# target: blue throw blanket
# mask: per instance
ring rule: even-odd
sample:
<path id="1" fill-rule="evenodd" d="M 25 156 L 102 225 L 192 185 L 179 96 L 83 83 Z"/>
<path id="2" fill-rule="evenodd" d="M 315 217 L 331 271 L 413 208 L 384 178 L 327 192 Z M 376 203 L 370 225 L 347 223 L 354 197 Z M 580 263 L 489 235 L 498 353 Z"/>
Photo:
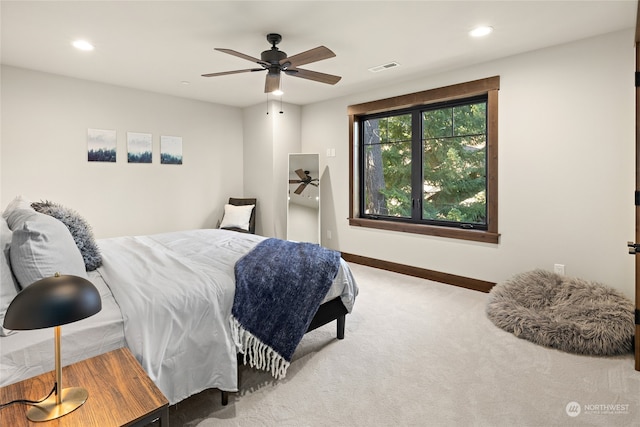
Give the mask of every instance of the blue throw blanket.
<path id="1" fill-rule="evenodd" d="M 260 242 L 256 247 L 237 262 L 235 266 L 236 288 L 231 318 L 231 324 L 234 340 L 240 352 L 244 354 L 244 361 L 254 367 L 268 371 L 277 379 L 284 377 L 294 352 L 331 285 L 338 271 L 340 264 L 340 253 L 311 243 L 299 243 L 272 238 Z"/>

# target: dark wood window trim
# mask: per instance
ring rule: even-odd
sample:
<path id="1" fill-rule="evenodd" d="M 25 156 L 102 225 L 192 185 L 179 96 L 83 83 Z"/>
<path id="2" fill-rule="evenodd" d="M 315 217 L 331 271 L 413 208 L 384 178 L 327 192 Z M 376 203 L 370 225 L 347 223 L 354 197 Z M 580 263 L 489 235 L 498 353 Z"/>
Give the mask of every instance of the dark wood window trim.
<path id="1" fill-rule="evenodd" d="M 498 231 L 498 93 L 500 82 L 500 76 L 496 76 L 473 81 L 355 105 L 348 106 L 349 130 L 349 198 L 349 225 L 380 229 L 490 243 L 498 243 L 500 235 Z M 487 230 L 471 230 L 420 224 L 399 223 L 394 221 L 376 220 L 360 218 L 357 211 L 359 198 L 357 181 L 359 176 L 357 167 L 358 139 L 358 131 L 357 126 L 360 116 L 464 98 L 484 94 L 488 95 L 487 108 L 488 141 L 487 170 Z"/>

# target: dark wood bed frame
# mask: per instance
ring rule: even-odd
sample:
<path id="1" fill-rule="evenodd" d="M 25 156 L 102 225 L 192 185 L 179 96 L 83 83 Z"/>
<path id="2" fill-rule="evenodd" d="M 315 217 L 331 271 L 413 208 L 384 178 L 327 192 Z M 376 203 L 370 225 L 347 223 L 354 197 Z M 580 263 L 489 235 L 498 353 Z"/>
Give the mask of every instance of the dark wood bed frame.
<path id="1" fill-rule="evenodd" d="M 346 314 L 348 313 L 347 309 L 343 305 L 340 297 L 337 297 L 321 305 L 314 316 L 307 330 L 309 332 L 333 321 L 336 320 L 337 328 L 337 339 L 344 339 L 345 331 Z M 228 392 L 224 391 L 221 391 L 221 397 L 222 405 L 225 406 L 228 404 Z"/>

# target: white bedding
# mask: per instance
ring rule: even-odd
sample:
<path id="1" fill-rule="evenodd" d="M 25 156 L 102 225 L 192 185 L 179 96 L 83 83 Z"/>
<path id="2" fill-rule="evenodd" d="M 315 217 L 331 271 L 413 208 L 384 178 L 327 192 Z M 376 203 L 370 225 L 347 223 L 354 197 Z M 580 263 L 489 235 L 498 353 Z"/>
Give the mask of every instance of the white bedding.
<path id="1" fill-rule="evenodd" d="M 146 371 L 172 404 L 210 387 L 228 391 L 237 391 L 237 357 L 228 321 L 235 289 L 234 263 L 265 237 L 231 231 L 206 229 L 167 233 L 148 236 L 122 237 L 97 240 L 103 256 L 103 265 L 89 277 L 100 290 L 103 297 L 103 310 L 97 315 L 62 328 L 62 345 L 63 365 L 70 363 L 127 345 Z M 53 369 L 53 332 L 49 330 L 21 331 L 8 337 L 0 337 L 0 386 Z M 351 311 L 358 290 L 347 264 L 342 260 L 342 266 L 324 301 L 340 296 L 346 308 Z"/>

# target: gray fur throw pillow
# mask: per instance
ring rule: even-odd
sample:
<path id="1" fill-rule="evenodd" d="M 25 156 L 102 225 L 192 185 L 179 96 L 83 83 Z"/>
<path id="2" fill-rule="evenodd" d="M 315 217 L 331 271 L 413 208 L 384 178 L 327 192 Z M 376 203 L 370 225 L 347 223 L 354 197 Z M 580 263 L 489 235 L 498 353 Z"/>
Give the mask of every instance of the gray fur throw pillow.
<path id="1" fill-rule="evenodd" d="M 518 274 L 508 280 L 494 286 L 489 295 L 486 311 L 488 317 L 495 325 L 516 336 L 541 345 L 572 353 L 601 356 L 624 354 L 632 351 L 635 330 L 634 319 L 634 304 L 620 292 L 603 284 L 570 277 L 539 269 Z"/>
<path id="2" fill-rule="evenodd" d="M 48 201 L 33 202 L 31 206 L 38 212 L 54 217 L 63 223 L 69 230 L 74 240 L 82 255 L 85 266 L 87 271 L 92 271 L 102 265 L 102 258 L 97 243 L 95 242 L 92 230 L 86 220 L 73 210 L 56 203 Z"/>

